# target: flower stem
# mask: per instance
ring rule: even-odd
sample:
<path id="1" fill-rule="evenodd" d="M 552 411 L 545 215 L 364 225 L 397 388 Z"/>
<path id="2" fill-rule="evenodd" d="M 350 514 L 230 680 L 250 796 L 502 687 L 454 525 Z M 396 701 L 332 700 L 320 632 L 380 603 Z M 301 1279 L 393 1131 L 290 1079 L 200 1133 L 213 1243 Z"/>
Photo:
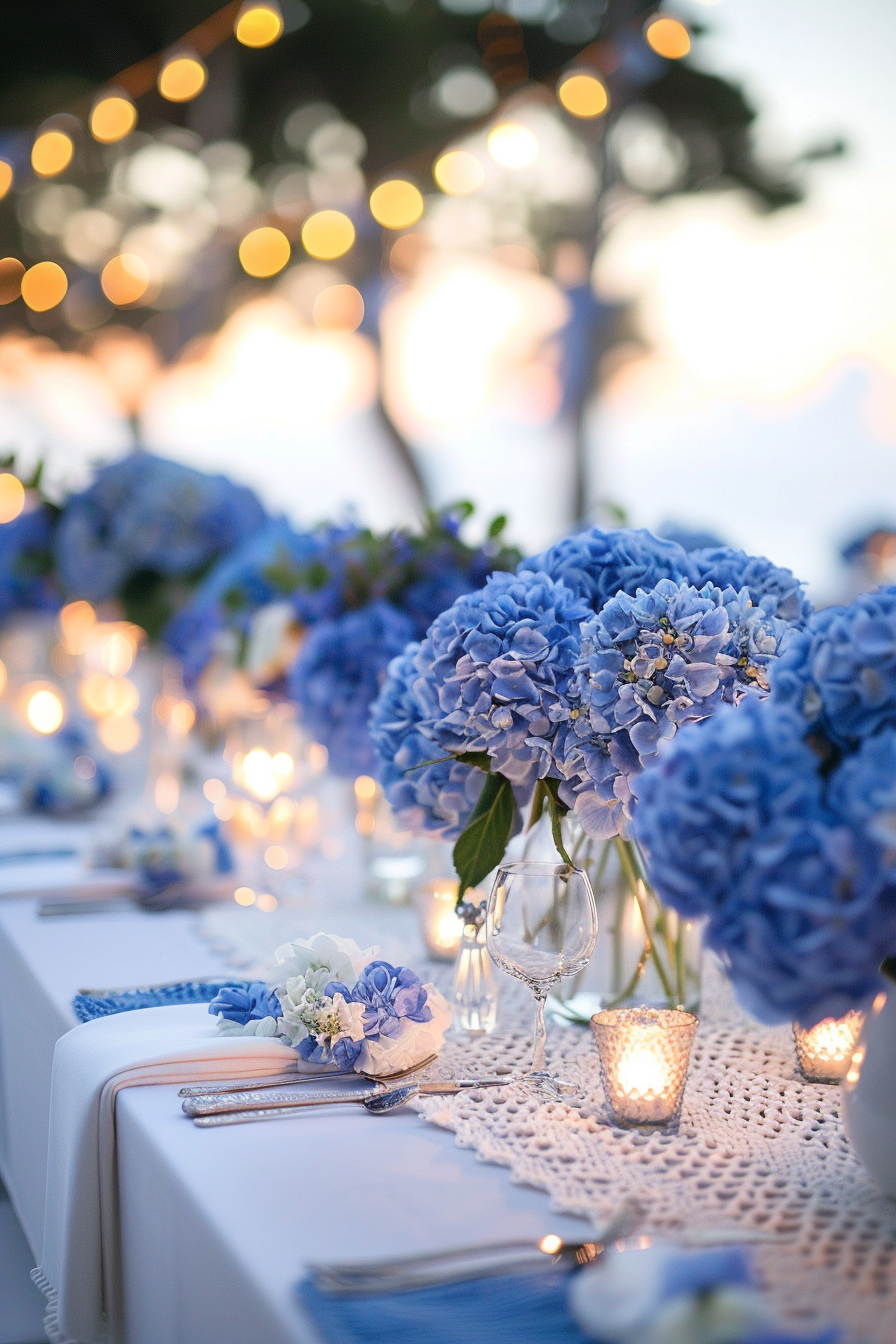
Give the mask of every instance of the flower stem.
<path id="1" fill-rule="evenodd" d="M 631 851 L 631 842 L 616 836 L 616 841 L 620 862 L 640 911 L 648 946 L 648 954 L 653 963 L 662 987 L 670 1007 L 674 1007 L 676 1002 L 671 983 L 651 934 L 651 923 L 648 912 L 645 906 L 641 886 L 642 880 L 639 876 Z"/>

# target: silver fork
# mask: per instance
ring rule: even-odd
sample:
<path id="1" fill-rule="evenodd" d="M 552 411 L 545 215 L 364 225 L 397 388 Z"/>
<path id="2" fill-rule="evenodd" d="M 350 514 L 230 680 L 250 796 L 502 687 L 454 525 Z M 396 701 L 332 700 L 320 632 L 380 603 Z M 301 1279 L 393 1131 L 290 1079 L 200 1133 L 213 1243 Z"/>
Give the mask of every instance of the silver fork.
<path id="1" fill-rule="evenodd" d="M 400 1081 L 420 1071 L 435 1061 L 437 1055 L 433 1054 L 414 1066 L 386 1075 L 374 1075 L 355 1070 L 343 1070 L 325 1073 L 298 1074 L 297 1065 L 280 1073 L 256 1078 L 247 1078 L 221 1082 L 185 1086 L 179 1090 L 178 1097 L 203 1097 L 229 1093 L 252 1091 L 286 1085 L 300 1085 L 316 1081 L 328 1082 L 333 1079 L 362 1077 L 370 1081 L 388 1083 Z"/>
<path id="2" fill-rule="evenodd" d="M 399 1088 L 377 1085 L 374 1089 L 361 1092 L 345 1091 L 314 1094 L 310 1095 L 291 1090 L 270 1098 L 255 1090 L 206 1096 L 189 1097 L 182 1102 L 182 1110 L 190 1118 L 225 1115 L 248 1114 L 262 1110 L 266 1112 L 342 1102 L 373 1103 L 367 1109 L 383 1112 L 417 1096 L 453 1095 L 463 1091 L 507 1086 L 504 1077 L 488 1078 L 466 1078 L 427 1082 L 412 1081 Z"/>

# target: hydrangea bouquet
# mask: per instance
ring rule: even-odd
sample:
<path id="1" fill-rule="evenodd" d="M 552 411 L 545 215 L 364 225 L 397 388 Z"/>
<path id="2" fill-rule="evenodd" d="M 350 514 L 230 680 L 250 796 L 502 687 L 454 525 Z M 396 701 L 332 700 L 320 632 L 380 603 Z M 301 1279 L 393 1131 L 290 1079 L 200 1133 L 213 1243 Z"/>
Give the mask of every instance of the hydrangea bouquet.
<path id="1" fill-rule="evenodd" d="M 828 608 L 811 615 L 770 671 L 771 696 L 733 712 L 726 708 L 709 723 L 686 729 L 639 782 L 635 832 L 647 853 L 654 882 L 666 902 L 688 919 L 707 917 L 707 940 L 722 958 L 746 1007 L 765 1022 L 796 1020 L 807 1026 L 864 1005 L 880 985 L 879 971 L 896 953 L 896 588 L 886 586 L 843 607 Z"/>
<path id="2" fill-rule="evenodd" d="M 809 610 L 795 577 L 767 561 L 723 548 L 687 553 L 678 545 L 638 530 L 593 528 L 520 565 L 516 574 L 494 574 L 479 591 L 460 597 L 433 622 L 421 643 L 407 648 L 394 662 L 371 715 L 371 734 L 380 756 L 380 777 L 402 823 L 412 829 L 454 838 L 461 898 L 499 863 L 527 808 L 530 827 L 548 810 L 555 846 L 564 860 L 586 862 L 602 874 L 608 857 L 590 853 L 591 841 L 612 841 L 627 890 L 637 893 L 643 921 L 644 963 L 651 958 L 670 1004 L 685 997 L 669 966 L 661 966 L 661 946 L 668 946 L 670 964 L 676 959 L 661 908 L 649 913 L 644 903 L 645 872 L 629 833 L 642 769 L 665 752 L 681 725 L 710 717 L 721 707 L 768 695 L 770 669 L 787 647 Z M 572 811 L 579 828 L 574 840 L 564 822 Z"/>
<path id="3" fill-rule="evenodd" d="M 223 987 L 208 1008 L 217 1017 L 219 1030 L 227 1034 L 278 1037 L 291 1045 L 308 1064 L 344 1071 L 354 1070 L 382 1078 L 412 1068 L 439 1052 L 452 1017 L 447 1002 L 432 983 L 423 984 L 415 971 L 377 959 L 377 948 L 362 951 L 354 941 L 320 933 L 308 940 L 299 939 L 278 948 L 275 983 L 255 982 L 244 988 Z"/>

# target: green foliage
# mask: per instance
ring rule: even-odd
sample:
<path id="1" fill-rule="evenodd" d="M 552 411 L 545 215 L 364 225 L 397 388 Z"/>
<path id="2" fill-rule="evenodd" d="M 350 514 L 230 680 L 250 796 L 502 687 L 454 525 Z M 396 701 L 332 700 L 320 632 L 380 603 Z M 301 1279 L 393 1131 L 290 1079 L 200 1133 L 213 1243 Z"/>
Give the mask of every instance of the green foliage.
<path id="1" fill-rule="evenodd" d="M 510 782 L 499 774 L 489 773 L 479 799 L 466 828 L 455 844 L 453 854 L 454 865 L 459 878 L 458 904 L 466 891 L 477 886 L 502 860 L 512 831 L 515 813 L 515 800 Z"/>

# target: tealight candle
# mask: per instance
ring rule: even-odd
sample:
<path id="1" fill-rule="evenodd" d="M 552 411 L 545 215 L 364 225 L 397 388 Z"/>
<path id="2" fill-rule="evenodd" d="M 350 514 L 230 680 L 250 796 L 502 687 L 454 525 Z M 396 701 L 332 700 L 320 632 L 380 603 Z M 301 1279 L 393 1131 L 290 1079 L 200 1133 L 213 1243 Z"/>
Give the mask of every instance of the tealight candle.
<path id="1" fill-rule="evenodd" d="M 422 935 L 430 957 L 437 960 L 453 961 L 459 949 L 463 931 L 463 921 L 455 912 L 459 884 L 456 879 L 437 879 L 424 884 L 418 893 L 415 903 L 420 921 Z"/>
<path id="2" fill-rule="evenodd" d="M 591 1027 L 596 1040 L 604 1089 L 614 1123 L 624 1126 L 664 1125 L 676 1119 L 680 1113 L 692 1044 L 699 1020 L 691 1014 L 680 1010 L 640 1008 L 602 1010 L 591 1018 Z"/>
<path id="3" fill-rule="evenodd" d="M 846 1075 L 864 1020 L 864 1013 L 853 1010 L 840 1019 L 826 1018 L 810 1029 L 804 1029 L 794 1022 L 793 1029 L 799 1066 L 806 1080 L 817 1082 L 838 1082 Z"/>

